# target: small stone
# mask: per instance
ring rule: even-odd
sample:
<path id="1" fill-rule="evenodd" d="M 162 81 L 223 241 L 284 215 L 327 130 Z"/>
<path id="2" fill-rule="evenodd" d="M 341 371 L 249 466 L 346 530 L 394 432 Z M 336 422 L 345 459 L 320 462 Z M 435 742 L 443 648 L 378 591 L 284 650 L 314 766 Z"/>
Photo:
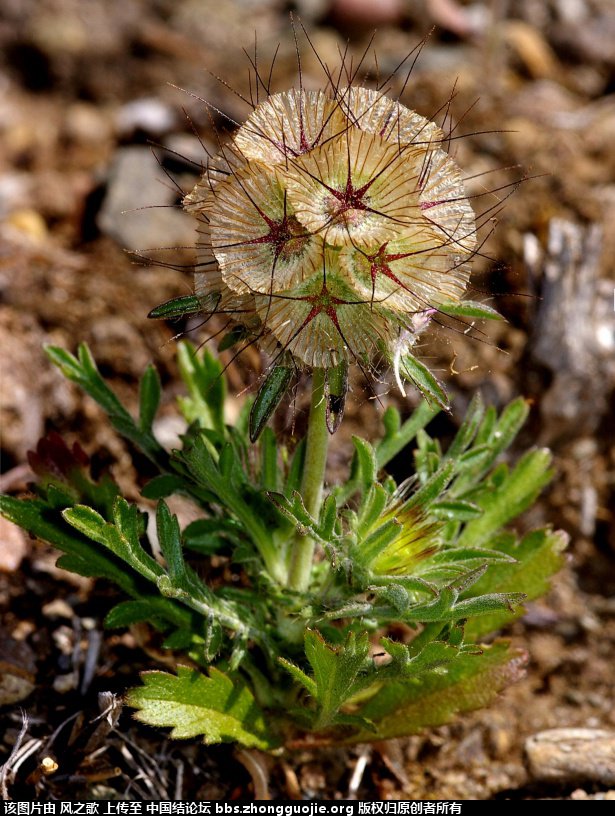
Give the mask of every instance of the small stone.
<path id="1" fill-rule="evenodd" d="M 0 571 L 11 573 L 16 571 L 27 551 L 27 543 L 25 535 L 19 527 L 3 517 L 0 517 Z"/>
<path id="2" fill-rule="evenodd" d="M 75 690 L 78 686 L 79 680 L 77 672 L 70 672 L 70 673 L 58 675 L 53 679 L 53 688 L 57 693 L 62 694 Z"/>
<path id="3" fill-rule="evenodd" d="M 118 132 L 121 136 L 129 136 L 138 131 L 153 136 L 160 136 L 172 130 L 176 124 L 176 116 L 175 111 L 161 100 L 154 98 L 144 98 L 131 101 L 121 107 L 116 115 L 116 125 Z"/>
<path id="4" fill-rule="evenodd" d="M 44 775 L 47 776 L 51 775 L 57 771 L 59 767 L 58 763 L 50 756 L 47 756 L 42 759 L 41 764 L 41 768 Z"/>
<path id="5" fill-rule="evenodd" d="M 525 748 L 530 772 L 533 777 L 542 781 L 564 783 L 583 782 L 595 782 L 610 786 L 615 784 L 615 732 L 604 730 L 585 728 L 558 728 L 541 732 L 526 739 Z"/>
<path id="6" fill-rule="evenodd" d="M 178 194 L 161 168 L 149 147 L 131 146 L 118 150 L 109 173 L 107 193 L 97 219 L 100 230 L 114 239 L 124 248 L 134 250 L 146 250 L 162 246 L 179 246 L 190 245 L 194 240 L 194 223 L 188 215 L 173 207 Z"/>
<path id="7" fill-rule="evenodd" d="M 23 700 L 31 694 L 35 687 L 35 664 L 34 653 L 27 643 L 0 635 L 0 706 L 7 705 L 12 705 Z"/>
<path id="8" fill-rule="evenodd" d="M 75 613 L 71 606 L 64 600 L 58 598 L 43 606 L 42 611 L 45 617 L 56 618 L 63 618 L 72 619 Z"/>
<path id="9" fill-rule="evenodd" d="M 31 209 L 21 209 L 15 211 L 6 219 L 6 223 L 15 230 L 34 241 L 41 241 L 46 238 L 48 233 L 45 221 L 39 213 Z"/>
<path id="10" fill-rule="evenodd" d="M 91 103 L 78 102 L 69 106 L 66 112 L 64 123 L 64 132 L 67 137 L 77 142 L 82 142 L 92 144 L 103 142 L 111 137 L 111 129 L 109 120 L 99 108 Z"/>
<path id="11" fill-rule="evenodd" d="M 5 216 L 10 213 L 25 207 L 29 201 L 31 182 L 25 173 L 11 172 L 0 175 L 0 216 Z"/>

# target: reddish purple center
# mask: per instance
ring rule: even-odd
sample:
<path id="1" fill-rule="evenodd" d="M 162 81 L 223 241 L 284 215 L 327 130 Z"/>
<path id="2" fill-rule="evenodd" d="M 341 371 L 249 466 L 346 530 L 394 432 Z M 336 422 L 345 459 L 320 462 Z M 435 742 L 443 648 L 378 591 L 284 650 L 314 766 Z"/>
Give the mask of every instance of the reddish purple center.
<path id="1" fill-rule="evenodd" d="M 245 242 L 249 244 L 272 244 L 276 260 L 280 258 L 287 260 L 301 253 L 308 241 L 309 237 L 302 226 L 293 215 L 286 215 L 278 222 L 261 213 L 262 218 L 266 221 L 269 231 L 263 235 Z"/>

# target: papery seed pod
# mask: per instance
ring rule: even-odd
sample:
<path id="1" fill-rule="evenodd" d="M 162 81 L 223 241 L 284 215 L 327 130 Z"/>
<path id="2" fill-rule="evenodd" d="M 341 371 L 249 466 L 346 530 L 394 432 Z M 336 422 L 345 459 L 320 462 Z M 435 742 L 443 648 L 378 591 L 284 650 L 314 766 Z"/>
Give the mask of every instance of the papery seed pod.
<path id="1" fill-rule="evenodd" d="M 212 249 L 219 264 L 223 281 L 233 291 L 241 293 L 253 292 L 266 293 L 282 291 L 300 283 L 321 267 L 322 239 L 306 230 L 296 217 L 283 185 L 284 181 L 276 172 L 268 172 L 259 164 L 251 163 L 218 185 L 209 218 Z"/>
<path id="2" fill-rule="evenodd" d="M 328 141 L 331 137 L 344 131 L 347 125 L 347 121 L 336 99 L 328 97 L 321 91 L 306 91 L 302 89 L 292 89 L 286 92 L 273 95 L 258 106 L 235 135 L 234 144 L 246 159 L 259 161 L 267 165 L 286 164 L 287 160 L 303 154 Z"/>
<path id="3" fill-rule="evenodd" d="M 397 328 L 394 320 L 383 310 L 371 307 L 369 302 L 358 295 L 339 269 L 338 259 L 339 253 L 326 246 L 321 263 L 326 270 L 326 279 L 320 270 L 310 279 L 290 292 L 271 297 L 259 295 L 256 299 L 258 313 L 263 323 L 273 334 L 282 346 L 302 362 L 310 367 L 327 368 L 346 360 L 368 359 L 373 352 L 376 343 L 391 344 Z"/>
<path id="4" fill-rule="evenodd" d="M 327 243 L 337 246 L 379 244 L 397 237 L 415 224 L 419 211 L 417 180 L 421 166 L 420 150 L 400 149 L 398 144 L 349 126 L 346 131 L 290 163 L 286 175 L 288 196 L 298 219 L 308 231 L 321 234 Z"/>

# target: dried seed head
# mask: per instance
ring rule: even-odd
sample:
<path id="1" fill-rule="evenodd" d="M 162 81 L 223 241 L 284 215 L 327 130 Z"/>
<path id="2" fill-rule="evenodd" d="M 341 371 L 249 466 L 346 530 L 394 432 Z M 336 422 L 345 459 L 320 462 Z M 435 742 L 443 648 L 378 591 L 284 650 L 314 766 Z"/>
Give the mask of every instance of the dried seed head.
<path id="1" fill-rule="evenodd" d="M 443 148 L 445 137 L 439 126 L 379 92 L 350 85 L 325 92 L 296 89 L 270 96 L 256 107 L 183 203 L 187 209 L 197 215 L 203 226 L 199 261 L 215 265 L 198 274 L 197 291 L 208 311 L 221 311 L 270 353 L 290 353 L 298 365 L 328 367 L 344 362 L 367 362 L 377 348 L 392 361 L 407 353 L 440 305 L 461 300 L 469 279 L 469 262 L 476 247 L 475 218 L 456 165 Z"/>

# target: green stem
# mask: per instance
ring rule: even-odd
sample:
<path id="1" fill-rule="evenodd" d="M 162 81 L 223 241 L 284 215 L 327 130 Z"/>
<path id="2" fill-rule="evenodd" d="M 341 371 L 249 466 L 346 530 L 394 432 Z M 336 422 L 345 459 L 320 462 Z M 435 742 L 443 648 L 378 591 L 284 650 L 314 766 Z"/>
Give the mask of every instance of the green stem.
<path id="1" fill-rule="evenodd" d="M 312 385 L 312 397 L 307 436 L 305 457 L 301 488 L 301 493 L 306 509 L 317 520 L 321 505 L 326 465 L 329 436 L 326 422 L 325 369 L 314 369 Z M 292 545 L 288 584 L 290 588 L 304 592 L 309 586 L 315 543 L 310 537 L 297 534 Z"/>

